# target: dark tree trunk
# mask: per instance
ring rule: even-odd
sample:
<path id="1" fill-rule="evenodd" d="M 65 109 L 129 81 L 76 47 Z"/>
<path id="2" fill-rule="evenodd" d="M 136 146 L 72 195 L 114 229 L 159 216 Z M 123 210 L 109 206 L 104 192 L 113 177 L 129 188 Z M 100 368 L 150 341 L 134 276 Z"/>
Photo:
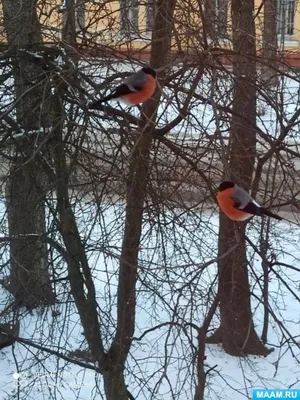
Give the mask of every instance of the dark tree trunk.
<path id="1" fill-rule="evenodd" d="M 245 231 L 245 224 L 235 224 L 222 214 L 220 220 L 219 249 L 219 255 L 223 254 L 236 244 L 237 237 L 240 241 L 239 246 L 232 252 L 219 262 L 219 282 L 220 304 L 221 323 L 219 328 L 209 341 L 222 342 L 225 352 L 232 355 L 239 356 L 250 354 L 261 355 L 267 355 L 269 352 L 263 345 L 259 339 L 254 328 L 251 310 L 251 295 L 250 291 L 247 266 L 246 249 L 244 237 Z"/>
<path id="2" fill-rule="evenodd" d="M 264 4 L 264 16 L 263 39 L 263 48 L 262 59 L 263 63 L 261 69 L 262 76 L 261 78 L 265 85 L 272 87 L 276 86 L 278 79 L 278 75 L 276 67 L 277 63 L 277 45 L 278 47 L 277 38 L 277 13 L 276 0 L 266 0 Z"/>
<path id="3" fill-rule="evenodd" d="M 26 59 L 18 57 L 18 49 L 28 50 L 31 54 L 42 46 L 42 35 L 36 11 L 36 0 L 25 0 L 20 3 L 18 0 L 3 0 L 4 23 L 9 45 L 17 56 L 13 61 L 13 70 L 15 82 L 16 114 L 18 124 L 23 130 L 26 135 L 29 131 L 27 139 L 18 139 L 15 161 L 11 167 L 6 189 L 8 204 L 7 208 L 9 227 L 9 234 L 13 239 L 10 246 L 11 274 L 10 288 L 15 295 L 18 304 L 22 304 L 32 308 L 38 305 L 52 304 L 54 299 L 47 270 L 47 250 L 43 236 L 45 232 L 45 216 L 44 201 L 46 177 L 37 166 L 34 156 L 38 142 L 37 135 L 32 132 L 49 127 L 50 98 L 51 96 L 48 84 L 41 66 Z M 19 240 L 15 239 L 19 235 L 24 236 Z M 24 235 L 32 235 L 27 240 Z"/>
<path id="4" fill-rule="evenodd" d="M 218 295 L 214 300 L 206 316 L 202 326 L 198 332 L 198 338 L 197 361 L 197 381 L 195 393 L 194 400 L 204 400 L 204 395 L 206 384 L 206 378 L 207 374 L 205 370 L 204 360 L 206 359 L 205 352 L 205 341 L 208 329 L 210 325 L 212 319 L 214 315 L 219 302 Z"/>
<path id="5" fill-rule="evenodd" d="M 11 255 L 10 261 L 11 265 L 10 288 L 11 292 L 15 295 L 16 303 L 31 308 L 41 305 L 50 304 L 54 303 L 54 297 L 52 292 L 48 270 L 48 264 L 47 249 L 45 241 L 43 237 L 45 233 L 45 212 L 42 194 L 45 192 L 44 175 L 36 173 L 36 163 L 30 162 L 25 168 L 20 162 L 10 169 L 10 177 L 6 185 L 6 192 L 9 233 L 11 237 L 10 251 Z M 20 239 L 15 238 L 20 235 Z"/>
<path id="6" fill-rule="evenodd" d="M 100 328 L 100 319 L 98 313 L 95 288 L 83 241 L 80 236 L 76 220 L 69 197 L 69 171 L 67 167 L 66 155 L 63 134 L 64 111 L 61 97 L 62 93 L 57 91 L 53 100 L 53 121 L 52 140 L 51 140 L 56 179 L 57 212 L 60 223 L 60 229 L 66 250 L 66 259 L 68 267 L 68 272 L 72 295 L 74 299 L 80 317 L 84 332 L 85 337 L 91 353 L 91 358 L 97 362 L 100 370 L 106 370 L 106 356 L 104 350 Z"/>
<path id="7" fill-rule="evenodd" d="M 138 263 L 138 257 L 142 227 L 143 212 L 146 190 L 149 177 L 149 167 L 152 138 L 161 92 L 157 91 L 154 99 L 144 104 L 141 114 L 140 134 L 136 141 L 131 157 L 128 181 L 125 226 L 120 265 L 118 289 L 117 331 L 108 354 L 110 366 L 108 373 L 103 376 L 107 399 L 112 400 L 123 400 L 128 399 L 123 373 L 134 333 L 135 325 L 136 299 L 136 290 Z M 152 68 L 157 69 L 167 64 L 171 43 L 171 38 L 173 26 L 173 17 L 176 0 L 157 0 L 157 10 L 152 37 L 152 42 L 150 64 Z"/>
<path id="8" fill-rule="evenodd" d="M 229 173 L 227 177 L 249 190 L 253 171 L 256 151 L 256 139 L 254 127 L 256 120 L 256 93 L 255 84 L 256 80 L 255 49 L 255 31 L 253 15 L 254 7 L 254 0 L 232 0 L 232 7 L 233 48 L 236 53 L 233 65 L 234 84 L 233 97 L 233 107 L 234 113 L 232 119 L 230 138 L 230 154 Z M 251 295 L 249 286 L 245 240 L 244 238 L 246 223 L 235 224 L 221 213 L 220 218 L 219 243 L 219 252 L 220 256 L 230 249 L 238 239 L 239 245 L 235 250 L 219 261 L 219 288 L 221 323 L 219 328 L 212 337 L 207 340 L 211 342 L 222 342 L 225 351 L 232 355 L 239 356 L 249 354 L 265 355 L 269 353 L 259 339 L 254 328 L 251 310 Z M 247 122 L 243 117 L 247 117 Z"/>
<path id="9" fill-rule="evenodd" d="M 123 374 L 123 368 L 124 367 L 118 368 L 118 366 L 114 365 L 110 371 L 106 374 L 104 374 L 104 388 L 106 395 L 107 400 L 128 400 L 128 394 Z"/>

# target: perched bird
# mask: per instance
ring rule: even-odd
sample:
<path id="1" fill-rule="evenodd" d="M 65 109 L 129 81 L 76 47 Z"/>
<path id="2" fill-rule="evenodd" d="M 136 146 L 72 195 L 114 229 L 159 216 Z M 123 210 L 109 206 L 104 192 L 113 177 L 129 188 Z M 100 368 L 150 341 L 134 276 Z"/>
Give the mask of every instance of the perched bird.
<path id="1" fill-rule="evenodd" d="M 100 104 L 107 101 L 112 100 L 121 101 L 130 106 L 136 105 L 144 102 L 150 98 L 154 94 L 156 87 L 156 72 L 152 68 L 148 67 L 144 67 L 139 71 L 131 75 L 109 95 L 88 105 L 90 109 L 97 109 Z"/>
<path id="2" fill-rule="evenodd" d="M 217 197 L 217 201 L 221 209 L 231 220 L 238 221 L 244 221 L 249 219 L 255 215 L 258 216 L 267 216 L 272 217 L 278 220 L 283 220 L 280 216 L 274 214 L 265 208 L 260 206 L 247 192 L 236 184 L 229 181 L 225 181 L 220 184 L 218 191 Z"/>

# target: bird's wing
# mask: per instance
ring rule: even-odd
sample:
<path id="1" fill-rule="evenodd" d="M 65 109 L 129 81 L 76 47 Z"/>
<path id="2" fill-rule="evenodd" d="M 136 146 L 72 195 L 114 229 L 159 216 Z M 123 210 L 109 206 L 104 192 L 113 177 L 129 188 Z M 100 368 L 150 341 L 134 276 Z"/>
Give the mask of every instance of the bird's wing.
<path id="1" fill-rule="evenodd" d="M 248 192 L 246 191 L 242 188 L 237 185 L 235 185 L 234 188 L 234 192 L 231 196 L 231 197 L 234 202 L 234 207 L 236 208 L 243 209 L 249 204 L 247 203 L 251 203 L 254 201 Z"/>
<path id="2" fill-rule="evenodd" d="M 262 215 L 261 211 L 259 206 L 258 206 L 254 203 L 253 202 L 249 202 L 242 210 L 250 214 L 259 216 Z"/>
<path id="3" fill-rule="evenodd" d="M 118 98 L 125 95 L 129 94 L 133 92 L 127 84 L 123 83 L 114 90 L 111 94 L 112 95 L 107 96 L 107 99 L 114 98 Z"/>
<path id="4" fill-rule="evenodd" d="M 233 200 L 234 204 L 234 208 L 241 208 L 242 203 L 241 200 L 238 196 L 232 195 L 229 197 Z"/>
<path id="5" fill-rule="evenodd" d="M 130 90 L 131 88 L 131 91 L 136 91 L 140 90 L 146 85 L 147 81 L 147 77 L 145 73 L 141 70 L 136 73 L 131 75 L 125 80 L 124 80 L 123 84 L 127 85 Z"/>

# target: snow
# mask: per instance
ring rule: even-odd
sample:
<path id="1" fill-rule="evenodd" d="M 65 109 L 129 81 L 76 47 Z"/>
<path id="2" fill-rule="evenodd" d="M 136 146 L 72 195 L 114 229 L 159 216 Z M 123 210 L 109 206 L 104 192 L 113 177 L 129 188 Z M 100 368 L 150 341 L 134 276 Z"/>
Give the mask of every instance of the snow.
<path id="1" fill-rule="evenodd" d="M 35 52 L 31 52 L 26 49 L 20 49 L 20 51 L 24 51 L 26 53 L 32 56 L 37 59 L 44 59 L 42 58 L 44 57 L 39 54 Z"/>
<path id="2" fill-rule="evenodd" d="M 15 134 L 12 135 L 13 138 L 23 137 L 25 135 L 33 135 L 46 134 L 50 133 L 51 129 L 49 128 L 39 128 L 41 129 L 33 130 L 26 131 L 22 129 L 19 133 Z"/>
<path id="3" fill-rule="evenodd" d="M 137 400 L 184 400 L 193 398 L 196 378 L 193 362 L 197 333 L 192 327 L 186 328 L 187 336 L 179 326 L 188 321 L 199 327 L 216 291 L 216 263 L 203 268 L 203 264 L 217 256 L 218 219 L 216 213 L 195 211 L 182 216 L 179 209 L 161 214 L 159 223 L 156 215 L 145 216 L 140 256 L 135 339 L 156 326 L 161 327 L 150 331 L 140 340 L 134 339 L 126 369 L 126 384 Z M 235 358 L 225 354 L 219 345 L 207 345 L 205 370 L 212 368 L 207 377 L 206 400 L 250 399 L 252 388 L 291 388 L 300 386 L 300 313 L 299 302 L 290 289 L 299 297 L 300 273 L 283 266 L 273 268 L 288 282 L 288 288 L 271 272 L 270 277 L 270 307 L 290 333 L 291 337 L 271 318 L 267 345 L 275 350 L 266 358 L 259 357 Z M 23 343 L 19 343 L 0 351 L 0 400 L 16 399 L 18 386 L 23 392 L 23 398 L 39 400 L 53 398 L 70 400 L 99 398 L 103 390 L 102 377 L 90 370 Z M 117 275 L 124 224 L 124 206 L 120 204 L 111 205 L 86 203 L 77 211 L 82 237 L 87 240 L 89 263 L 95 279 L 97 299 L 104 326 L 102 330 L 104 345 L 108 349 L 114 333 L 116 314 Z M 20 336 L 64 356 L 78 348 L 86 349 L 79 318 L 65 282 L 56 283 L 59 304 L 46 310 L 27 314 L 21 320 Z M 211 106 L 193 98 L 188 117 L 169 134 L 173 141 L 195 140 L 215 133 L 216 125 Z M 300 268 L 299 251 L 300 229 L 285 222 L 276 223 L 271 238 L 272 248 L 278 255 L 278 261 Z M 119 128 L 119 122 L 116 118 L 106 119 L 99 111 L 99 118 L 90 118 L 87 128 L 82 115 L 67 121 L 76 124 L 89 139 L 96 138 L 101 147 L 103 137 L 109 136 L 105 130 Z M 92 79 L 99 84 L 113 73 L 137 70 L 142 66 L 131 63 L 106 67 L 89 62 L 80 64 L 81 71 L 87 71 Z M 299 105 L 299 82 L 296 76 L 285 79 L 283 92 L 284 116 L 287 121 Z M 260 97 L 258 102 L 265 112 L 257 119 L 258 127 L 276 138 L 280 131 L 275 111 Z M 174 98 L 174 89 L 163 89 L 164 98 L 159 108 L 158 127 L 162 127 L 178 115 L 178 104 L 169 100 Z M 256 330 L 261 335 L 264 311 L 258 300 L 261 296 L 253 271 L 249 270 L 250 280 L 254 294 L 252 308 Z M 232 82 L 225 70 L 219 81 L 221 89 L 214 101 L 224 105 L 230 104 Z M 66 266 L 54 251 L 55 272 L 59 278 L 66 277 Z M 262 271 L 261 260 L 249 249 L 249 260 L 254 271 L 260 276 Z M 210 98 L 210 77 L 206 76 L 197 89 L 198 94 Z M 9 89 L 0 85 L 2 112 L 13 97 Z M 259 219 L 249 227 L 249 237 L 257 244 Z M 7 274 L 7 253 L 1 244 L 2 263 L 1 278 Z M 287 143 L 295 145 L 299 133 L 297 125 L 293 130 L 294 138 L 286 138 Z M 1 292 L 1 310 L 8 305 L 7 293 Z M 221 121 L 222 135 L 227 137 L 228 121 Z M 114 141 L 111 136 L 107 139 L 111 144 L 113 152 L 117 147 L 119 137 Z M 127 111 L 138 118 L 140 112 L 136 107 Z M 1 236 L 7 236 L 7 225 L 0 229 Z M 217 314 L 211 326 L 217 328 L 219 320 Z M 180 93 L 179 104 L 183 104 L 186 94 Z M 112 103 L 118 109 L 124 109 L 121 104 Z M 91 97 L 97 93 L 87 87 Z M 174 87 L 181 84 L 179 80 L 174 83 Z M 53 311 L 60 313 L 54 317 Z"/>
<path id="4" fill-rule="evenodd" d="M 200 326 L 205 312 L 212 299 L 207 290 L 216 291 L 216 264 L 201 269 L 202 264 L 217 256 L 217 242 L 218 216 L 213 212 L 196 212 L 182 216 L 180 210 L 165 213 L 161 224 L 145 221 L 141 245 L 135 336 L 126 368 L 126 382 L 131 393 L 139 400 L 157 399 L 166 400 L 173 399 L 184 400 L 193 398 L 195 379 L 193 364 L 193 348 L 196 344 L 197 333 L 192 327 L 185 328 L 190 341 L 179 326 L 188 321 Z M 276 350 L 265 358 L 259 357 L 235 358 L 225 354 L 219 345 L 207 345 L 205 369 L 213 368 L 207 377 L 206 399 L 245 399 L 250 397 L 252 388 L 282 388 L 297 387 L 300 374 L 300 353 L 298 344 L 300 336 L 300 315 L 299 302 L 292 294 L 274 275 L 270 273 L 270 306 L 278 318 L 290 332 L 296 343 L 285 337 L 280 328 L 271 318 L 268 345 Z M 38 400 L 55 396 L 59 399 L 96 399 L 103 389 L 101 376 L 95 375 L 93 371 L 71 364 L 64 360 L 32 347 L 19 343 L 0 351 L 0 399 L 12 399 L 18 387 L 17 382 L 26 399 Z M 105 348 L 111 343 L 116 315 L 117 274 L 124 219 L 124 208 L 122 204 L 97 206 L 86 202 L 77 210 L 82 236 L 90 242 L 88 256 L 95 280 L 97 299 L 105 327 L 102 331 Z M 70 351 L 85 347 L 81 325 L 75 308 L 63 284 L 57 283 L 59 303 L 42 313 L 36 311 L 22 319 L 20 336 L 40 345 L 65 355 Z M 280 255 L 277 260 L 300 268 L 298 256 L 300 229 L 283 222 L 275 223 L 271 240 L 272 246 Z M 276 267 L 277 272 L 288 282 L 288 287 L 299 294 L 300 273 L 285 267 Z M 257 332 L 261 333 L 263 317 L 261 304 L 254 298 L 252 305 Z M 253 255 L 249 248 L 249 259 L 256 274 L 262 274 L 261 260 Z M 257 242 L 259 219 L 250 224 L 248 233 L 252 241 Z M 250 280 L 255 295 L 261 296 L 250 269 Z M 65 266 L 60 261 L 55 269 L 61 277 L 65 275 Z M 138 341 L 142 333 L 158 325 L 159 329 L 150 331 Z M 3 292 L 1 297 L 2 309 L 8 301 Z M 218 314 L 213 321 L 214 328 L 218 325 Z M 53 317 L 52 310 L 60 311 L 60 315 Z"/>
<path id="5" fill-rule="evenodd" d="M 170 136 L 173 140 L 209 138 L 216 134 L 216 114 L 219 119 L 219 125 L 223 138 L 228 138 L 230 118 L 220 111 L 214 113 L 212 105 L 204 104 L 197 96 L 190 103 L 187 117 L 170 132 Z M 278 137 L 280 130 L 280 126 L 277 120 L 277 115 L 282 105 L 283 120 L 287 121 L 298 108 L 300 92 L 299 77 L 295 72 L 288 77 L 282 77 L 279 83 L 278 89 L 282 94 L 282 104 L 277 103 L 272 107 L 266 103 L 267 94 L 260 94 L 258 100 L 258 109 L 262 111 L 261 115 L 257 117 L 257 125 L 262 131 L 271 136 Z M 87 75 L 100 89 L 95 91 L 87 82 L 81 82 L 90 97 L 85 100 L 90 101 L 103 95 L 120 83 L 119 74 L 128 73 L 139 70 L 144 64 L 133 62 L 114 62 L 107 60 L 87 59 L 79 63 L 78 68 L 80 72 Z M 163 88 L 161 101 L 158 112 L 157 127 L 162 128 L 177 116 L 188 94 L 189 87 L 194 75 L 192 70 L 187 70 L 184 75 L 172 80 L 170 88 Z M 218 72 L 217 83 L 212 83 L 212 78 L 208 72 L 203 78 L 196 89 L 196 94 L 211 100 L 213 91 L 213 99 L 216 104 L 230 108 L 232 103 L 232 89 L 233 83 L 232 72 L 225 69 Z M 83 126 L 87 137 L 95 136 L 99 138 L 99 133 L 111 129 L 118 131 L 120 126 L 124 126 L 124 120 L 115 116 L 108 116 L 96 111 L 90 116 L 88 126 L 85 125 L 86 114 L 81 110 L 77 112 L 66 106 L 67 116 L 65 129 L 70 122 L 79 126 Z M 13 99 L 13 79 L 0 84 L 0 95 L 2 107 L 0 113 L 6 111 L 6 107 Z M 111 101 L 110 105 L 116 109 L 125 111 L 134 116 L 139 117 L 140 110 L 136 107 L 129 108 L 120 103 Z M 299 137 L 299 127 L 295 125 L 290 136 Z M 116 75 L 116 79 L 107 85 L 102 85 L 111 75 Z M 182 87 L 186 92 L 178 92 L 176 97 L 173 93 Z M 10 115 L 15 118 L 15 112 L 11 111 Z M 180 65 L 173 69 L 180 68 Z M 68 111 L 73 114 L 68 115 Z M 19 135 L 20 131 L 15 133 Z"/>
<path id="6" fill-rule="evenodd" d="M 212 137 L 216 131 L 215 115 L 217 114 L 223 138 L 227 138 L 229 129 L 230 117 L 221 111 L 213 111 L 212 105 L 203 103 L 197 96 L 198 95 L 211 100 L 213 91 L 213 100 L 216 105 L 232 108 L 232 91 L 233 83 L 232 72 L 225 69 L 218 72 L 217 83 L 213 83 L 209 72 L 201 79 L 196 90 L 196 97 L 191 100 L 188 112 L 188 116 L 173 129 L 170 135 L 173 140 L 190 139 L 198 140 L 204 137 Z M 257 125 L 264 133 L 277 138 L 281 131 L 277 116 L 281 111 L 285 124 L 298 108 L 300 91 L 299 78 L 297 73 L 280 78 L 277 91 L 282 93 L 282 104 L 273 102 L 273 108 L 268 104 L 266 99 L 272 102 L 269 94 L 262 92 L 258 97 L 258 110 L 261 110 L 261 115 L 257 117 Z M 184 74 L 171 82 L 171 88 L 163 88 L 161 101 L 158 112 L 157 127 L 161 128 L 177 117 L 186 98 L 194 75 L 191 70 L 187 70 Z M 87 74 L 95 83 L 102 85 L 109 76 L 119 73 L 136 71 L 141 68 L 140 64 L 129 62 L 125 64 L 111 63 L 107 66 L 103 65 L 103 60 L 99 61 L 99 65 L 91 60 L 87 60 L 81 64 L 81 71 Z M 97 98 L 116 86 L 120 82 L 117 78 L 105 87 L 101 87 L 100 93 L 86 85 L 91 98 Z M 112 101 L 108 104 L 115 108 L 123 110 L 138 118 L 140 111 L 137 107 L 127 108 L 121 103 Z M 115 118 L 110 121 L 101 121 L 102 126 L 110 128 L 119 126 Z M 91 130 L 101 123 L 92 117 L 90 126 Z M 297 125 L 292 130 L 292 134 L 298 139 L 299 129 Z M 178 88 L 183 88 L 186 92 L 178 92 Z M 99 118 L 104 116 L 103 112 L 98 112 Z M 180 65 L 171 71 L 176 73 L 176 68 L 180 68 Z"/>

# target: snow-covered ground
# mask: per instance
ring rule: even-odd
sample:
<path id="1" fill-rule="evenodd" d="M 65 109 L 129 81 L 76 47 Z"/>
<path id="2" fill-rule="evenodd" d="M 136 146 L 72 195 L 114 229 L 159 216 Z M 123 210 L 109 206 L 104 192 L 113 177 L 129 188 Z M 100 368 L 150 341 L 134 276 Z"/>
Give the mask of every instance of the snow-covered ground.
<path id="1" fill-rule="evenodd" d="M 200 265 L 216 256 L 218 220 L 217 215 L 212 212 L 182 214 L 180 209 L 162 215 L 159 224 L 157 219 L 145 221 L 141 246 L 135 338 L 139 339 L 145 331 L 161 324 L 159 329 L 150 331 L 140 340 L 134 339 L 126 370 L 126 382 L 130 391 L 137 400 L 169 400 L 173 399 L 184 400 L 193 398 L 196 377 L 193 365 L 193 347 L 196 343 L 197 333 L 190 327 L 185 332 L 172 323 L 192 322 L 200 327 L 204 312 L 214 296 L 208 295 L 216 290 L 216 264 L 203 269 Z M 267 345 L 275 350 L 267 358 L 259 357 L 235 358 L 225 354 L 219 345 L 207 345 L 205 366 L 206 370 L 214 367 L 207 377 L 206 399 L 234 399 L 239 400 L 250 398 L 252 388 L 299 388 L 300 370 L 300 309 L 298 300 L 290 290 L 299 296 L 300 273 L 287 267 L 273 267 L 287 283 L 285 287 L 274 274 L 270 273 L 270 307 L 294 339 L 289 338 L 271 318 Z M 48 399 L 53 398 L 69 400 L 101 398 L 102 379 L 92 371 L 69 363 L 40 349 L 19 343 L 0 351 L 0 400 L 16 399 L 18 387 L 21 399 Z M 88 254 L 95 281 L 99 311 L 103 321 L 102 331 L 104 344 L 107 349 L 113 336 L 116 311 L 117 274 L 125 207 L 120 204 L 116 206 L 84 204 L 78 211 L 82 236 L 89 239 Z M 21 320 L 20 336 L 46 348 L 67 356 L 68 351 L 86 348 L 81 326 L 73 302 L 69 297 L 64 283 L 57 283 L 58 304 L 49 310 L 39 313 L 35 311 Z M 278 252 L 278 260 L 300 269 L 299 251 L 300 239 L 300 228 L 281 222 L 275 225 L 271 240 L 272 251 Z M 252 305 L 256 330 L 261 335 L 263 316 L 263 308 L 257 299 L 262 298 L 254 276 L 249 267 L 252 288 L 257 297 Z M 250 265 L 259 276 L 262 271 L 261 260 L 249 250 Z M 258 218 L 249 228 L 248 234 L 256 243 L 260 221 Z M 56 272 L 65 275 L 65 266 L 57 261 Z M 1 293 L 1 309 L 7 304 L 6 295 Z M 218 325 L 218 314 L 213 321 L 214 328 Z M 52 310 L 61 312 L 59 316 L 53 316 Z"/>
<path id="2" fill-rule="evenodd" d="M 141 340 L 134 340 L 128 360 L 126 374 L 127 387 L 137 400 L 189 400 L 193 398 L 196 380 L 193 358 L 197 332 L 190 327 L 186 333 L 177 326 L 184 321 L 200 326 L 204 315 L 213 297 L 208 294 L 216 291 L 216 265 L 212 264 L 202 270 L 201 265 L 217 256 L 218 217 L 208 211 L 183 214 L 178 209 L 158 216 L 154 213 L 151 218 L 145 217 L 141 247 L 135 337 L 139 338 L 145 331 L 165 323 L 161 328 L 148 332 Z M 47 310 L 26 315 L 21 321 L 20 336 L 39 345 L 40 349 L 19 343 L 0 351 L 0 400 L 6 400 L 19 398 L 40 400 L 53 398 L 70 400 L 101 398 L 102 379 L 91 370 L 73 364 L 46 351 L 50 350 L 66 356 L 70 351 L 86 347 L 77 312 L 69 295 L 66 281 L 60 281 L 56 286 L 59 303 Z M 275 350 L 266 358 L 257 357 L 235 358 L 224 354 L 220 346 L 208 345 L 206 351 L 206 370 L 212 368 L 207 377 L 206 400 L 228 399 L 241 400 L 251 397 L 251 389 L 260 387 L 273 388 L 300 388 L 300 309 L 299 304 L 300 272 L 281 265 L 274 268 L 286 282 L 286 287 L 271 271 L 270 276 L 270 306 L 291 336 L 271 318 L 267 345 Z M 99 310 L 103 323 L 102 331 L 104 344 L 107 349 L 114 333 L 116 309 L 117 275 L 124 220 L 124 206 L 85 204 L 77 212 L 83 237 L 87 239 L 88 254 L 95 281 Z M 193 98 L 189 116 L 172 131 L 172 138 L 179 141 L 185 138 L 198 140 L 215 132 L 216 125 L 211 106 Z M 277 254 L 277 260 L 300 269 L 299 251 L 300 239 L 300 228 L 279 222 L 271 237 L 272 251 Z M 284 82 L 283 97 L 285 117 L 289 118 L 299 106 L 299 83 L 297 76 Z M 259 127 L 268 134 L 277 136 L 279 132 L 275 109 L 266 106 L 261 96 L 258 105 L 266 110 L 257 120 Z M 164 97 L 159 110 L 159 128 L 171 121 L 178 114 L 178 105 L 170 101 L 173 97 L 173 91 L 164 89 Z M 85 135 L 95 137 L 101 142 L 103 128 L 115 129 L 119 124 L 114 120 L 103 120 L 99 111 L 99 117 L 91 117 L 87 128 L 83 125 Z M 258 300 L 261 296 L 253 274 L 249 269 L 250 279 L 254 294 L 252 306 L 257 333 L 262 334 L 263 309 Z M 219 84 L 223 86 L 215 100 L 219 104 L 229 105 L 231 101 L 230 91 L 232 82 L 225 73 Z M 91 78 L 101 82 L 113 72 L 122 72 L 132 70 L 132 65 L 122 68 L 119 63 L 115 70 L 95 67 L 95 74 L 90 73 Z M 66 276 L 66 267 L 54 251 L 52 255 L 55 260 L 55 272 L 59 278 Z M 210 97 L 210 76 L 202 80 L 197 91 L 200 95 Z M 252 267 L 259 276 L 262 271 L 261 260 L 249 250 L 249 259 Z M 249 229 L 249 236 L 257 243 L 259 219 Z M 1 289 L 1 311 L 7 306 L 7 294 Z M 2 105 L 11 100 L 11 93 L 5 92 Z M 1 222 L 0 231 L 3 236 L 7 235 L 6 225 Z M 7 256 L 1 243 L 2 266 Z M 223 122 L 222 128 L 226 138 L 228 127 L 227 122 Z M 1 268 L 0 273 L 1 278 L 7 274 L 6 266 Z M 75 122 L 82 125 L 83 118 L 80 114 Z M 298 130 L 297 124 L 292 132 L 297 140 Z M 92 65 L 86 64 L 81 71 L 89 71 Z M 213 321 L 213 328 L 218 326 L 218 314 Z M 138 109 L 130 109 L 133 115 L 138 116 Z M 180 94 L 179 99 L 182 104 L 186 94 Z M 120 104 L 115 103 L 116 108 L 123 108 Z M 94 92 L 89 88 L 90 94 L 94 96 Z M 171 327 L 170 322 L 178 323 Z"/>

